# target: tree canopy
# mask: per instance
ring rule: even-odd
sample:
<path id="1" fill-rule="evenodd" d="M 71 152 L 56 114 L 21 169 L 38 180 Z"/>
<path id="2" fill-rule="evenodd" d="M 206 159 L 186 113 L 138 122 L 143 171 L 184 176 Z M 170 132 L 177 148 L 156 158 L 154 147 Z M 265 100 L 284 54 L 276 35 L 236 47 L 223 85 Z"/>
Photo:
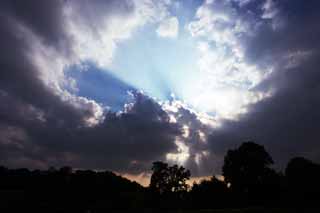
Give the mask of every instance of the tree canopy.
<path id="1" fill-rule="evenodd" d="M 121 210 L 154 209 L 199 209 L 234 208 L 256 206 L 272 207 L 281 205 L 290 207 L 305 206 L 318 206 L 320 199 L 320 165 L 304 158 L 297 157 L 290 160 L 284 174 L 279 173 L 272 169 L 273 160 L 263 146 L 252 142 L 246 142 L 237 148 L 228 151 L 225 157 L 223 168 L 224 179 L 217 179 L 215 175 L 208 179 L 203 180 L 199 183 L 195 183 L 190 188 L 186 181 L 190 179 L 190 171 L 182 166 L 172 165 L 159 161 L 153 163 L 150 187 L 144 187 L 135 182 L 130 181 L 109 171 L 75 170 L 67 166 L 58 169 L 51 167 L 47 170 L 12 169 L 0 166 L 0 199 L 2 203 L 0 207 L 0 212 L 21 212 L 27 209 L 33 212 L 62 212 L 88 212 L 107 212 L 113 209 Z"/>
<path id="2" fill-rule="evenodd" d="M 187 190 L 188 186 L 186 182 L 190 177 L 191 174 L 190 171 L 185 169 L 184 167 L 176 165 L 170 166 L 166 163 L 165 163 L 158 161 L 159 162 L 154 162 L 152 168 L 153 173 L 151 177 L 150 188 L 153 191 L 161 194 L 173 192 L 182 192 Z"/>
<path id="3" fill-rule="evenodd" d="M 223 174 L 226 182 L 231 184 L 231 188 L 236 191 L 243 192 L 247 192 L 261 185 L 267 175 L 271 172 L 269 166 L 273 164 L 273 161 L 271 157 L 262 145 L 257 144 L 253 142 L 245 142 L 238 148 L 233 150 L 229 150 L 226 155 L 224 161 L 223 169 Z"/>

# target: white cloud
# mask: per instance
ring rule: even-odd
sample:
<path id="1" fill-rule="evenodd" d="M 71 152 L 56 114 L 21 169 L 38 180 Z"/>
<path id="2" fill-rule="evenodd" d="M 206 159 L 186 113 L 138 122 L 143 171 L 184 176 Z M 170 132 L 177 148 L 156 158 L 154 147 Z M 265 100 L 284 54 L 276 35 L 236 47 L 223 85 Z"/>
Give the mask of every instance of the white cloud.
<path id="1" fill-rule="evenodd" d="M 172 1 L 165 0 L 161 1 L 153 0 L 140 0 L 124 1 L 112 0 L 110 1 L 102 1 L 97 4 L 88 4 L 86 1 L 81 4 L 77 1 L 70 1 L 65 8 L 65 13 L 67 28 L 74 41 L 74 51 L 81 61 L 90 60 L 94 62 L 99 66 L 103 68 L 109 68 L 112 62 L 113 57 L 119 43 L 123 42 L 131 37 L 133 32 L 138 28 L 148 23 L 157 23 L 170 16 L 168 8 Z"/>
<path id="2" fill-rule="evenodd" d="M 237 3 L 238 3 L 240 7 L 242 7 L 253 1 L 254 0 L 232 0 Z"/>
<path id="3" fill-rule="evenodd" d="M 210 153 L 206 148 L 206 141 L 207 137 L 212 131 L 215 126 L 215 123 L 212 117 L 208 115 L 199 113 L 188 107 L 187 105 L 180 101 L 176 100 L 174 95 L 172 95 L 173 100 L 160 103 L 163 109 L 168 113 L 169 117 L 175 117 L 175 122 L 181 126 L 181 135 L 175 138 L 175 142 L 177 149 L 173 152 L 167 153 L 166 159 L 171 162 L 181 164 L 186 166 L 194 161 L 198 166 L 202 163 L 204 159 L 208 157 Z"/>
<path id="4" fill-rule="evenodd" d="M 179 22 L 177 18 L 175 17 L 170 17 L 170 18 L 163 20 L 160 24 L 156 31 L 158 35 L 158 36 L 162 37 L 166 37 L 175 38 L 178 36 L 179 26 Z"/>
<path id="5" fill-rule="evenodd" d="M 190 153 L 189 148 L 186 144 L 177 137 L 175 141 L 176 147 L 177 145 L 177 152 L 169 153 L 166 154 L 166 160 L 173 162 L 175 162 L 183 165 L 188 159 L 190 157 Z"/>
<path id="6" fill-rule="evenodd" d="M 266 0 L 266 1 L 263 5 L 262 7 L 263 13 L 261 17 L 261 18 L 266 19 L 271 19 L 275 17 L 277 15 L 278 11 L 275 6 L 275 2 L 274 4 L 273 0 Z"/>
<path id="7" fill-rule="evenodd" d="M 66 1 L 64 7 L 63 16 L 65 24 L 65 29 L 71 41 L 71 51 L 65 53 L 53 46 L 47 44 L 23 24 L 18 25 L 18 29 L 28 40 L 31 45 L 31 50 L 29 54 L 30 59 L 39 72 L 39 77 L 44 84 L 56 95 L 64 101 L 69 103 L 84 113 L 84 125 L 93 126 L 100 122 L 103 118 L 104 107 L 93 100 L 75 95 L 68 91 L 67 88 L 77 91 L 77 82 L 73 78 L 65 76 L 65 71 L 69 66 L 76 65 L 81 66 L 83 61 L 90 61 L 95 63 L 102 68 L 109 68 L 116 50 L 118 43 L 130 38 L 135 29 L 149 23 L 158 23 L 170 15 L 168 11 L 168 7 L 172 1 L 143 0 L 123 1 L 114 0 L 108 1 L 98 1 L 90 4 L 87 0 L 80 1 Z"/>
<path id="8" fill-rule="evenodd" d="M 237 41 L 236 34 L 246 31 L 245 25 L 241 21 L 232 7 L 230 1 L 214 1 L 210 2 L 208 1 L 198 8 L 196 13 L 195 20 L 188 25 L 188 28 L 192 36 L 202 36 L 209 40 L 214 41 L 218 41 L 218 45 L 219 44 L 235 45 Z"/>
<path id="9" fill-rule="evenodd" d="M 205 77 L 198 82 L 197 92 L 190 100 L 190 104 L 205 111 L 214 113 L 216 121 L 224 119 L 236 119 L 240 115 L 247 112 L 247 105 L 257 102 L 267 95 L 258 92 L 250 91 L 267 76 L 268 72 L 261 70 L 253 64 L 246 63 L 245 54 L 241 38 L 245 34 L 252 33 L 252 23 L 243 20 L 237 13 L 233 7 L 231 1 L 208 1 L 199 7 L 196 13 L 195 20 L 189 24 L 188 28 L 191 35 L 199 41 L 198 46 L 199 59 L 197 60 L 199 70 Z M 250 1 L 235 1 L 244 5 Z"/>
<path id="10" fill-rule="evenodd" d="M 140 25 L 141 21 L 139 16 L 133 8 L 133 6 L 127 5 L 127 2 L 120 3 L 116 5 L 106 1 L 107 8 L 103 12 L 100 7 L 105 8 L 104 4 L 99 5 L 93 4 L 89 4 L 80 8 L 78 2 L 71 1 L 65 8 L 65 12 L 67 28 L 69 33 L 73 39 L 73 47 L 76 55 L 80 61 L 91 60 L 101 67 L 108 67 L 111 63 L 114 53 L 118 43 L 130 37 L 133 30 Z M 114 12 L 112 11 L 121 6 L 130 8 L 125 11 Z"/>
<path id="11" fill-rule="evenodd" d="M 30 44 L 30 51 L 28 52 L 28 56 L 38 72 L 40 81 L 50 89 L 52 93 L 60 97 L 62 101 L 67 103 L 80 110 L 83 114 L 83 123 L 78 125 L 94 126 L 99 123 L 103 118 L 104 107 L 92 100 L 72 94 L 65 88 L 69 88 L 76 89 L 76 81 L 73 79 L 67 78 L 65 74 L 65 68 L 75 63 L 78 63 L 78 59 L 73 55 L 66 55 L 58 49 L 45 43 L 35 34 L 23 25 L 20 25 L 18 30 L 23 34 Z M 46 115 L 41 111 L 30 108 L 38 120 L 45 122 L 46 120 Z"/>

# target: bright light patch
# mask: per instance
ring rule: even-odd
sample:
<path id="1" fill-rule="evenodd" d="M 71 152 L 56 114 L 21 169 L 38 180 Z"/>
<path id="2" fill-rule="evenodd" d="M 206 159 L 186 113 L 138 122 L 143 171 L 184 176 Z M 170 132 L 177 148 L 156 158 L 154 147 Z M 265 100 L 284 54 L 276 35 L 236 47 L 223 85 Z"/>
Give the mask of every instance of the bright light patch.
<path id="1" fill-rule="evenodd" d="M 187 125 L 183 125 L 182 130 L 183 128 L 183 134 L 182 135 L 184 138 L 188 138 L 190 134 L 189 127 Z"/>
<path id="2" fill-rule="evenodd" d="M 173 116 L 175 115 L 169 115 L 169 122 L 172 123 L 177 123 L 177 121 L 175 117 Z"/>
<path id="3" fill-rule="evenodd" d="M 206 136 L 204 132 L 200 130 L 198 130 L 198 134 L 201 142 L 206 143 Z"/>
<path id="4" fill-rule="evenodd" d="M 169 161 L 178 162 L 178 163 L 183 165 L 190 156 L 189 149 L 189 147 L 188 146 L 184 144 L 184 142 L 177 138 L 175 142 L 175 143 L 178 148 L 176 153 L 169 153 L 166 155 L 166 159 Z"/>
<path id="5" fill-rule="evenodd" d="M 179 29 L 179 22 L 177 18 L 176 17 L 172 17 L 162 21 L 162 22 L 159 26 L 156 31 L 159 36 L 162 37 L 166 37 L 173 38 L 177 37 Z"/>
<path id="6" fill-rule="evenodd" d="M 259 83 L 264 77 L 256 67 L 246 64 L 241 56 L 241 48 L 232 39 L 232 45 L 226 42 L 231 42 L 231 40 L 219 42 L 217 40 L 215 46 L 191 33 L 188 28 L 183 29 L 180 36 L 174 40 L 162 39 L 157 35 L 172 37 L 176 32 L 170 35 L 178 23 L 178 17 L 170 17 L 167 19 L 163 19 L 158 28 L 147 25 L 140 27 L 131 35 L 130 39 L 125 39 L 119 44 L 111 64 L 105 66 L 112 74 L 128 84 L 145 91 L 147 95 L 165 101 L 172 98 L 170 94 L 174 93 L 176 102 L 180 100 L 187 105 L 200 113 L 212 116 L 215 120 L 224 119 L 235 119 L 238 115 L 246 112 L 246 105 L 251 103 L 257 94 L 249 90 Z M 193 25 L 200 24 L 193 21 Z M 173 116 L 170 121 L 174 122 Z M 198 27 L 202 27 L 201 23 Z"/>
<path id="7" fill-rule="evenodd" d="M 182 0 L 178 5 L 176 1 L 136 0 L 131 4 L 124 6 L 127 10 L 120 14 L 113 14 L 111 9 L 98 15 L 99 20 L 93 25 L 88 24 L 88 20 L 77 16 L 79 8 L 70 5 L 66 9 L 67 24 L 69 31 L 69 35 L 74 39 L 75 64 L 89 61 L 97 65 L 102 72 L 106 72 L 125 84 L 138 90 L 142 90 L 147 95 L 155 98 L 169 116 L 169 122 L 181 125 L 182 129 L 182 136 L 176 138 L 177 151 L 166 155 L 167 160 L 183 164 L 192 156 L 198 165 L 206 155 L 206 153 L 193 153 L 191 141 L 204 142 L 209 131 L 202 126 L 204 125 L 213 128 L 219 127 L 224 119 L 230 119 L 235 120 L 248 111 L 248 106 L 267 97 L 270 93 L 257 92 L 254 89 L 269 73 L 246 61 L 245 53 L 241 39 L 246 34 L 251 33 L 250 24 L 238 19 L 232 6 L 232 1 L 204 1 L 200 7 L 186 7 Z M 87 120 L 88 123 L 96 124 L 103 115 L 94 104 L 89 101 L 81 100 L 87 105 L 96 110 L 96 116 Z M 272 10 L 272 5 L 265 5 L 264 10 L 266 18 L 274 17 L 268 10 Z M 295 61 L 303 60 L 303 55 L 296 54 L 290 66 L 294 66 Z M 240 6 L 246 4 L 251 0 L 243 0 Z M 111 91 L 100 90 L 102 94 L 106 94 Z M 190 124 L 192 119 L 196 120 L 198 124 Z"/>

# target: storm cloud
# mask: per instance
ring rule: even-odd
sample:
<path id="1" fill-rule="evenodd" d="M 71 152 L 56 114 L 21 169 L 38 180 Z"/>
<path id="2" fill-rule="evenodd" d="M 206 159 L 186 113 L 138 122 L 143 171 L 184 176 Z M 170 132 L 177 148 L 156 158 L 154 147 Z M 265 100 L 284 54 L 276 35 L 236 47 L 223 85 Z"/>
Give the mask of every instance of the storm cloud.
<path id="1" fill-rule="evenodd" d="M 320 160 L 318 131 L 320 119 L 319 109 L 320 105 L 319 86 L 320 73 L 319 68 L 319 43 L 320 29 L 318 23 L 320 5 L 318 1 L 259 1 L 252 1 L 240 9 L 240 18 L 242 13 L 244 18 L 247 14 L 257 14 L 259 23 L 253 31 L 250 37 L 242 38 L 245 50 L 246 60 L 261 67 L 273 69 L 271 74 L 252 90 L 269 91 L 271 96 L 248 107 L 248 113 L 243 115 L 236 121 L 225 120 L 221 128 L 214 131 L 210 137 L 210 149 L 218 153 L 224 153 L 227 149 L 237 146 L 243 141 L 252 140 L 265 145 L 276 161 L 278 166 L 283 167 L 290 157 L 297 156 L 304 156 L 316 161 Z M 264 7 L 266 11 L 260 10 Z"/>
<path id="2" fill-rule="evenodd" d="M 25 2 L 1 1 L 1 44 L 2 50 L 0 58 L 1 62 L 0 101 L 1 164 L 14 167 L 46 168 L 51 165 L 56 166 L 69 165 L 79 168 L 112 169 L 118 171 L 125 170 L 135 172 L 148 169 L 153 159 L 164 159 L 166 153 L 175 148 L 173 137 L 180 133 L 179 127 L 168 122 L 167 115 L 156 102 L 139 93 L 135 94 L 131 103 L 127 105 L 124 112 L 116 114 L 108 111 L 99 106 L 95 101 L 82 97 L 75 97 L 60 85 L 51 85 L 46 82 L 42 75 L 52 75 L 56 78 L 61 70 L 57 69 L 50 74 L 45 70 L 41 70 L 34 60 L 33 52 L 38 42 L 49 50 L 53 48 L 54 56 L 73 58 L 72 37 L 67 35 L 63 18 L 63 1 L 54 1 L 47 3 L 40 1 Z M 100 123 L 93 127 L 89 125 L 92 119 L 97 122 L 94 118 L 99 118 Z"/>
<path id="3" fill-rule="evenodd" d="M 319 142 L 318 133 L 320 124 L 320 41 L 320 2 L 316 0 L 246 0 L 206 1 L 186 4 L 190 7 L 183 13 L 183 1 L 48 1 L 34 0 L 26 2 L 22 1 L 6 0 L 0 2 L 0 42 L 2 50 L 0 56 L 0 164 L 11 167 L 47 168 L 51 166 L 69 165 L 76 168 L 107 169 L 125 174 L 139 174 L 149 171 L 152 161 L 159 160 L 182 164 L 198 176 L 219 174 L 226 151 L 237 146 L 242 142 L 251 140 L 264 145 L 274 158 L 277 167 L 282 168 L 291 157 L 300 155 L 320 162 Z M 157 50 L 154 55 L 156 62 L 163 59 L 159 56 L 165 45 L 173 46 L 178 39 L 180 43 L 172 54 L 175 58 L 164 57 L 162 69 L 170 68 L 174 61 L 188 64 L 175 67 L 178 77 L 171 71 L 161 73 L 152 63 L 152 56 L 140 53 L 124 54 L 121 66 L 114 66 L 113 61 L 119 57 L 118 50 L 129 46 L 133 51 L 141 47 L 150 52 L 153 42 Z M 195 69 L 184 56 L 189 59 L 198 54 L 190 55 L 185 50 L 194 46 L 200 49 L 199 70 L 192 72 L 183 68 Z M 173 18 L 176 23 L 174 36 L 158 36 L 157 29 Z M 163 92 L 167 100 L 160 100 L 148 91 Z M 143 37 L 134 42 L 140 33 L 149 35 L 147 43 L 142 45 Z M 140 91 L 137 85 L 146 87 L 146 93 Z M 177 92 L 177 96 L 167 97 L 171 91 Z M 193 14 L 189 17 L 181 18 L 181 14 Z"/>

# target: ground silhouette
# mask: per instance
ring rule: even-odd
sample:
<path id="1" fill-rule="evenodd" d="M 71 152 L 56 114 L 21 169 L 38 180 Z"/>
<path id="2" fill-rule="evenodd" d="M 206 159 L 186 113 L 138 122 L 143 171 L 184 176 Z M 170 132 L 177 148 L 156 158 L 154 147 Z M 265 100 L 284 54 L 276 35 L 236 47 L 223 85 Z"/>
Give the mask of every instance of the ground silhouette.
<path id="1" fill-rule="evenodd" d="M 5 167 L 0 167 L 0 212 L 78 212 L 98 212 L 125 211 L 186 210 L 244 208 L 255 206 L 264 209 L 281 208 L 302 209 L 306 207 L 313 207 L 318 209 L 320 198 L 320 165 L 301 157 L 297 157 L 290 160 L 283 174 L 272 168 L 273 160 L 263 146 L 252 142 L 244 142 L 241 146 L 226 153 L 222 170 L 224 179 L 217 179 L 214 174 L 210 180 L 204 180 L 191 186 L 187 185 L 186 181 L 190 178 L 190 171 L 182 166 L 175 165 L 171 166 L 164 162 L 154 162 L 151 169 L 152 175 L 149 187 L 143 187 L 137 183 L 117 175 L 109 171 L 75 170 L 67 166 L 57 169 L 52 167 L 45 171 L 24 169 L 9 169 Z"/>

